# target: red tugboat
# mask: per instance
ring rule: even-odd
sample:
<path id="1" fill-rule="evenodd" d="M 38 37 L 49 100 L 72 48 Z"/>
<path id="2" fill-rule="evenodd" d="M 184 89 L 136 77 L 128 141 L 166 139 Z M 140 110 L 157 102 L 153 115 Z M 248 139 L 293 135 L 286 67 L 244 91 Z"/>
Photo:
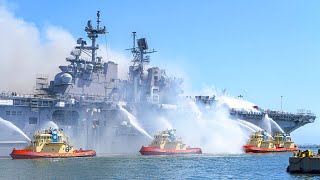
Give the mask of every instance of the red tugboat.
<path id="1" fill-rule="evenodd" d="M 166 130 L 161 132 L 157 135 L 154 136 L 154 140 L 152 141 L 148 147 L 142 146 L 142 147 L 139 152 L 143 155 L 161 155 L 182 154 L 201 154 L 202 150 L 199 148 L 191 148 L 182 142 L 181 138 L 176 138 L 175 129 L 169 129 L 171 130 Z"/>
<path id="2" fill-rule="evenodd" d="M 62 130 L 52 129 L 50 128 L 49 130 L 39 131 L 34 135 L 34 139 L 29 146 L 25 149 L 18 150 L 14 148 L 11 154 L 10 154 L 13 159 L 24 159 L 47 158 L 59 158 L 80 157 L 91 157 L 96 156 L 96 152 L 93 150 L 82 150 L 80 147 L 80 150 L 74 150 L 73 146 L 70 146 L 68 139 L 62 132 Z"/>
<path id="3" fill-rule="evenodd" d="M 298 150 L 298 148 L 291 139 L 290 135 L 289 134 L 281 133 L 276 133 L 273 138 L 269 136 L 268 138 L 265 131 L 259 131 L 251 135 L 249 142 L 248 141 L 247 145 L 243 146 L 245 152 L 250 153 L 248 152 L 255 153 L 261 153 L 280 152 L 293 151 Z"/>

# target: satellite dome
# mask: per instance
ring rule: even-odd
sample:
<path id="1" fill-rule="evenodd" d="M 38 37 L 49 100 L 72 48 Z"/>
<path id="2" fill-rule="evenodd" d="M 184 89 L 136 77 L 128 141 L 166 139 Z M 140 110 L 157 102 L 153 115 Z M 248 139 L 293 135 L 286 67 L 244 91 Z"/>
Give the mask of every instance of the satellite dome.
<path id="1" fill-rule="evenodd" d="M 57 76 L 54 77 L 54 85 L 61 85 L 61 74 L 63 73 L 59 73 L 55 75 Z"/>
<path id="2" fill-rule="evenodd" d="M 71 84 L 72 82 L 72 76 L 68 73 L 60 72 L 62 73 L 59 73 L 55 76 L 54 81 L 54 85 L 60 85 Z"/>
<path id="3" fill-rule="evenodd" d="M 61 76 L 61 84 L 71 84 L 72 82 L 72 76 L 68 73 L 63 73 Z"/>

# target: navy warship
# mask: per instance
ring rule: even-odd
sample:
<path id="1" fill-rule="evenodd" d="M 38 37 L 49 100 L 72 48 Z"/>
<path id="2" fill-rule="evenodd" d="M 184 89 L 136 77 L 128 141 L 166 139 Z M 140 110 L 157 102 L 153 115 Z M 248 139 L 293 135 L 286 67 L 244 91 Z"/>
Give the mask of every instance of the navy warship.
<path id="1" fill-rule="evenodd" d="M 79 143 L 82 147 L 91 148 L 103 142 L 109 148 L 118 141 L 128 140 L 128 138 L 140 136 L 138 131 L 133 127 L 121 111 L 123 108 L 135 115 L 147 130 L 151 122 L 146 118 L 164 112 L 174 110 L 177 106 L 177 100 L 182 97 L 183 91 L 181 87 L 184 79 L 168 76 L 165 70 L 158 67 L 149 67 L 150 55 L 157 51 L 149 49 L 146 38 L 137 38 L 136 32 L 132 32 L 133 42 L 133 47 L 128 49 L 133 55 L 132 64 L 129 68 L 127 79 L 119 79 L 118 74 L 118 64 L 112 61 L 104 62 L 102 57 L 97 54 L 99 47 L 97 43 L 98 37 L 107 33 L 106 26 L 100 26 L 100 13 L 98 10 L 97 15 L 96 27 L 90 19 L 84 29 L 91 42 L 89 45 L 83 38 L 77 39 L 75 48 L 70 52 L 71 56 L 65 59 L 70 64 L 59 66 L 60 72 L 55 75 L 54 79 L 50 81 L 46 75 L 40 75 L 36 77 L 36 84 L 35 93 L 30 95 L 24 95 L 14 92 L 1 92 L 0 97 L 0 117 L 13 123 L 29 136 L 47 122 L 53 122 L 71 134 L 78 137 Z M 288 133 L 308 123 L 313 123 L 316 117 L 310 113 L 300 113 L 296 114 L 262 110 L 257 108 L 257 111 L 251 112 L 230 108 L 230 115 L 256 124 L 266 113 Z M 217 100 L 214 96 L 197 96 L 192 98 L 196 102 L 200 102 L 206 105 L 214 104 Z M 107 137 L 112 137 L 113 142 L 106 141 Z"/>

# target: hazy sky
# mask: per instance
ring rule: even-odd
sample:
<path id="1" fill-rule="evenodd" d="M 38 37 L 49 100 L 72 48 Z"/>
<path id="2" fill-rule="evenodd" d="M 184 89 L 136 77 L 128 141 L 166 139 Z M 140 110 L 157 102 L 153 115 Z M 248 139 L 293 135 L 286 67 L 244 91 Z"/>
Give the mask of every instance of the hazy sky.
<path id="1" fill-rule="evenodd" d="M 102 22 L 107 28 L 110 33 L 106 36 L 108 47 L 124 54 L 131 55 L 125 49 L 132 45 L 130 32 L 137 31 L 138 36 L 147 37 L 150 48 L 155 48 L 158 52 L 152 55 L 152 63 L 168 69 L 168 71 L 185 77 L 186 83 L 195 92 L 205 88 L 212 87 L 219 89 L 227 89 L 228 94 L 234 96 L 243 95 L 245 99 L 253 102 L 265 109 L 271 109 L 280 110 L 280 96 L 283 96 L 283 110 L 293 112 L 299 109 L 307 109 L 320 116 L 320 85 L 319 81 L 320 73 L 319 69 L 320 47 L 320 1 L 271 0 L 267 1 L 240 1 L 236 0 L 220 1 L 205 0 L 199 1 L 146 1 L 138 0 L 134 1 L 108 0 L 77 1 L 73 0 L 65 1 L 60 0 L 54 1 L 45 0 L 41 1 L 31 0 L 27 1 L 10 0 L 10 2 L 0 1 L 15 17 L 31 24 L 39 30 L 40 41 L 45 41 L 44 36 L 47 27 L 52 26 L 59 27 L 64 31 L 71 33 L 75 37 L 85 37 L 83 30 L 88 20 L 96 18 L 96 10 L 100 10 Z M 294 140 L 299 143 L 308 142 L 320 143 L 319 120 L 314 123 L 305 126 L 293 132 Z M 103 36 L 101 43 L 107 44 Z"/>

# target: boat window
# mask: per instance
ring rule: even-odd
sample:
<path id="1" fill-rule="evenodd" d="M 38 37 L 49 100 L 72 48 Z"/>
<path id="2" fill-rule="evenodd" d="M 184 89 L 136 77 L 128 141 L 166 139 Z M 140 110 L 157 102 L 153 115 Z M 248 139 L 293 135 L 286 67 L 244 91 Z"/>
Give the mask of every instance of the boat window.
<path id="1" fill-rule="evenodd" d="M 38 106 L 42 106 L 42 101 L 38 101 Z"/>
<path id="2" fill-rule="evenodd" d="M 12 111 L 12 115 L 16 115 L 16 111 Z"/>
<path id="3" fill-rule="evenodd" d="M 10 115 L 10 111 L 6 111 L 6 115 Z"/>
<path id="4" fill-rule="evenodd" d="M 13 105 L 20 105 L 20 100 L 18 99 L 14 99 L 13 101 Z"/>
<path id="5" fill-rule="evenodd" d="M 47 101 L 43 101 L 43 106 L 46 106 L 47 107 L 49 102 Z"/>
<path id="6" fill-rule="evenodd" d="M 22 111 L 17 111 L 17 115 L 22 115 Z"/>

